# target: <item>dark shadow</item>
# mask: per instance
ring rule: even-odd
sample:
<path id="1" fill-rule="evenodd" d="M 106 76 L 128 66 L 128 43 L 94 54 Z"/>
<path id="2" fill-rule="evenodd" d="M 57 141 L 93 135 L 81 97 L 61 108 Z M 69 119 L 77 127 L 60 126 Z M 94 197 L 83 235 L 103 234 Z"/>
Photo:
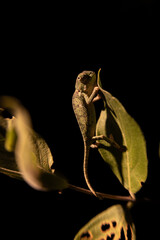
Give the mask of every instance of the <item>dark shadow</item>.
<path id="1" fill-rule="evenodd" d="M 132 240 L 133 239 L 133 235 L 131 227 L 132 227 L 133 222 L 129 209 L 125 206 L 123 206 L 124 211 L 125 215 L 125 218 L 128 224 L 127 229 L 127 238 L 128 240 Z"/>
<path id="2" fill-rule="evenodd" d="M 122 227 L 121 232 L 121 236 L 119 240 L 126 240 L 124 232 L 124 229 Z"/>
<path id="3" fill-rule="evenodd" d="M 124 181 L 122 173 L 122 155 L 124 151 L 127 151 L 127 149 L 124 145 L 123 147 L 123 139 L 121 131 L 113 115 L 116 117 L 113 111 L 107 107 L 107 119 L 105 129 L 106 127 L 106 136 L 110 138 L 111 135 L 113 137 L 115 142 L 119 144 L 123 149 L 123 151 L 117 149 L 113 146 L 108 146 L 108 147 L 102 144 L 99 145 L 99 148 L 101 148 L 105 149 L 111 153 L 115 158 L 117 162 L 119 172 L 122 180 L 122 185 L 124 182 Z"/>

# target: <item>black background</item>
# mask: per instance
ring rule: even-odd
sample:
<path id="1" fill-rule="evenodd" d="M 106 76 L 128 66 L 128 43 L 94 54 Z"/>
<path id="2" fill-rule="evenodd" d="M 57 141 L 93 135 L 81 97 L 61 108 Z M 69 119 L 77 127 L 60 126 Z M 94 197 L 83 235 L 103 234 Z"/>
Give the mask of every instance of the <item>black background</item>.
<path id="1" fill-rule="evenodd" d="M 55 165 L 71 183 L 79 186 L 86 187 L 83 175 L 82 163 L 83 155 L 83 144 L 81 136 L 72 108 L 71 100 L 77 75 L 84 70 L 92 70 L 97 72 L 102 67 L 101 77 L 104 88 L 120 100 L 130 114 L 139 124 L 146 138 L 149 163 L 149 175 L 146 183 L 137 196 L 150 198 L 154 200 L 158 198 L 159 179 L 158 140 L 159 66 L 159 52 L 158 25 L 156 20 L 158 8 L 156 1 L 126 2 L 118 3 L 114 1 L 111 5 L 95 4 L 88 5 L 81 3 L 50 6 L 30 6 L 22 7 L 20 11 L 15 12 L 7 10 L 2 22 L 1 43 L 1 66 L 0 95 L 10 95 L 18 98 L 31 114 L 34 129 L 46 140 L 53 154 Z M 46 238 L 61 239 L 72 239 L 79 229 L 97 214 L 112 205 L 118 203 L 111 200 L 99 201 L 89 196 L 66 189 L 61 196 L 57 192 L 43 193 L 35 191 L 25 183 L 0 174 L 0 188 L 1 218 L 3 223 L 1 229 L 7 236 L 27 237 L 41 235 Z M 107 193 L 127 195 L 126 192 L 95 150 L 92 150 L 90 155 L 89 170 L 90 177 L 96 189 Z M 158 224 L 156 216 L 158 205 L 156 201 L 149 203 L 142 203 L 134 207 L 132 214 L 137 230 L 137 239 L 156 239 L 158 232 Z M 97 109 L 101 106 L 100 102 L 96 104 Z"/>

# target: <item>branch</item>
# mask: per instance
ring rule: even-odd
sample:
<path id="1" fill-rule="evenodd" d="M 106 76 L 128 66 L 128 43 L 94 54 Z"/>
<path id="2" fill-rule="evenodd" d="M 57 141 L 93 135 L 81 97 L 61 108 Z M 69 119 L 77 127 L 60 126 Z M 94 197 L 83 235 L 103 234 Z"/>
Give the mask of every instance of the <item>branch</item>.
<path id="1" fill-rule="evenodd" d="M 97 192 L 96 192 L 99 197 L 103 199 L 109 199 L 114 200 L 127 201 L 136 202 L 136 198 L 132 198 L 131 196 L 123 196 L 113 195 Z M 69 184 L 69 188 L 75 191 L 76 191 L 89 195 L 91 195 L 92 197 L 93 193 L 89 190 L 85 189 L 71 184 Z"/>

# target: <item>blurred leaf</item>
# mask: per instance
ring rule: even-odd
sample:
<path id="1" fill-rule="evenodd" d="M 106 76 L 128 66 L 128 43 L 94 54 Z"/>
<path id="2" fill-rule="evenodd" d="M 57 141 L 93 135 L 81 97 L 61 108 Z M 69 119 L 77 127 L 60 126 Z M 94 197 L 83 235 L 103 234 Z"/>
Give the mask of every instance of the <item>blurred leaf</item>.
<path id="1" fill-rule="evenodd" d="M 75 237 L 74 240 L 105 240 L 112 239 L 116 240 L 123 239 L 129 240 L 130 239 L 135 240 L 136 238 L 135 227 L 132 221 L 129 211 L 121 206 L 122 205 L 115 205 L 101 213 L 95 217 L 87 224 L 81 229 Z"/>
<path id="2" fill-rule="evenodd" d="M 100 117 L 97 124 L 96 135 L 104 135 L 108 137 L 112 137 L 119 145 L 123 145 L 128 149 L 124 152 L 120 152 L 105 141 L 101 141 L 101 146 L 99 149 L 99 151 L 104 160 L 109 164 L 113 172 L 119 180 L 124 187 L 128 190 L 130 194 L 135 193 L 141 189 L 143 183 L 146 181 L 148 172 L 148 163 L 146 147 L 146 143 L 142 132 L 139 126 L 133 118 L 127 113 L 125 109 L 119 101 L 108 92 L 101 88 L 100 76 L 100 72 L 99 70 L 98 79 L 98 84 L 102 93 L 103 93 L 105 105 L 105 109 L 101 113 Z"/>
<path id="3" fill-rule="evenodd" d="M 16 160 L 14 166 L 18 166 L 17 169 L 23 177 L 23 178 L 29 185 L 38 190 L 44 191 L 55 190 L 61 190 L 67 188 L 68 184 L 66 180 L 61 176 L 52 170 L 53 158 L 49 148 L 45 141 L 37 134 L 32 130 L 32 126 L 29 114 L 23 106 L 19 102 L 19 101 L 14 98 L 10 97 L 1 97 L 0 102 L 1 106 L 6 109 L 10 109 L 15 117 L 14 119 L 14 123 L 12 126 L 17 135 L 17 139 L 10 136 L 10 134 L 13 133 L 13 128 L 11 133 L 10 128 L 5 127 L 7 132 L 6 135 L 8 141 L 8 145 L 11 150 L 15 143 L 11 142 L 16 140 L 15 153 L 15 158 Z M 7 160 L 6 168 L 13 170 L 10 165 L 10 161 Z M 0 154 L 1 162 L 4 162 L 3 158 Z M 3 124 L 4 124 L 4 119 Z"/>
<path id="4" fill-rule="evenodd" d="M 0 172 L 5 174 L 11 177 L 12 177 L 23 180 L 21 179 L 23 179 L 21 174 L 18 168 L 17 164 L 15 160 L 15 156 L 14 152 L 8 152 L 5 147 L 6 145 L 6 132 L 10 121 L 12 121 L 12 119 L 4 118 L 3 115 L 3 111 L 5 110 L 0 108 Z"/>

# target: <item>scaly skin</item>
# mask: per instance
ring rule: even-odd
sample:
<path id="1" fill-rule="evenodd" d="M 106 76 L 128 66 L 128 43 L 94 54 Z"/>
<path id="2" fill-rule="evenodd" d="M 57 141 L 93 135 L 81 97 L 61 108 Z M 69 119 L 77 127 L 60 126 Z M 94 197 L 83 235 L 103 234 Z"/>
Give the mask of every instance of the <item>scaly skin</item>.
<path id="1" fill-rule="evenodd" d="M 75 87 L 76 89 L 73 95 L 72 101 L 73 109 L 79 125 L 83 139 L 84 143 L 84 176 L 87 184 L 92 193 L 96 196 L 97 196 L 96 192 L 95 191 L 92 187 L 89 180 L 88 175 L 88 160 L 90 147 L 92 146 L 93 140 L 92 138 L 95 136 L 96 122 L 96 115 L 93 100 L 97 94 L 99 89 L 96 82 L 96 75 L 94 72 L 90 71 L 85 71 L 78 75 L 76 82 L 76 86 Z"/>
<path id="2" fill-rule="evenodd" d="M 94 147 L 93 148 L 97 147 L 97 144 L 93 144 L 95 141 L 100 140 L 104 140 L 108 142 L 114 147 L 120 151 L 124 151 L 127 149 L 126 148 L 122 146 L 122 147 L 117 143 L 114 140 L 113 136 L 111 134 L 110 138 L 109 138 L 105 136 L 95 136 L 96 124 L 96 115 L 94 106 L 93 102 L 99 99 L 101 97 L 98 95 L 99 89 L 97 85 L 96 75 L 94 72 L 90 71 L 85 71 L 81 73 L 77 77 L 76 81 L 76 85 L 75 87 L 76 89 L 73 95 L 72 100 L 73 109 L 79 125 L 83 139 L 84 143 L 84 176 L 89 189 L 96 197 L 98 197 L 95 191 L 92 187 L 89 180 L 88 175 L 88 159 L 89 155 L 90 147 Z"/>

